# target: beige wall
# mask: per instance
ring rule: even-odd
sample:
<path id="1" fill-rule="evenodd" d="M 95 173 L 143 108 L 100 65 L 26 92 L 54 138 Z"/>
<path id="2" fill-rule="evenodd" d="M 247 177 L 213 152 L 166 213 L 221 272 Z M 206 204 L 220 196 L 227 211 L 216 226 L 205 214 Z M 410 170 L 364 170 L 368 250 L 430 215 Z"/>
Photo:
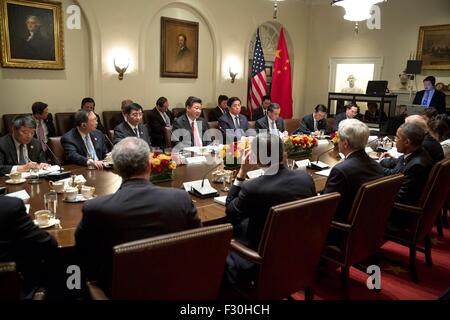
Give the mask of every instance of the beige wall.
<path id="1" fill-rule="evenodd" d="M 305 102 L 305 114 L 319 103 L 327 104 L 327 99 L 329 76 L 329 57 L 383 57 L 384 64 L 381 74 L 381 79 L 389 81 L 389 89 L 397 89 L 399 85 L 398 75 L 406 66 L 406 61 L 409 57 L 411 51 L 415 51 L 417 46 L 419 26 L 429 25 L 450 24 L 450 0 L 390 0 L 386 3 L 380 4 L 381 12 L 381 30 L 368 30 L 365 23 L 361 24 L 359 35 L 354 37 L 352 23 L 342 18 L 344 12 L 342 8 L 332 7 L 326 4 L 312 6 L 311 11 L 308 43 L 307 74 L 307 84 Z M 426 75 L 435 75 L 438 82 L 450 83 L 450 70 L 437 71 L 433 70 L 424 70 L 422 75 L 417 76 L 419 90 L 423 89 L 422 80 Z"/>

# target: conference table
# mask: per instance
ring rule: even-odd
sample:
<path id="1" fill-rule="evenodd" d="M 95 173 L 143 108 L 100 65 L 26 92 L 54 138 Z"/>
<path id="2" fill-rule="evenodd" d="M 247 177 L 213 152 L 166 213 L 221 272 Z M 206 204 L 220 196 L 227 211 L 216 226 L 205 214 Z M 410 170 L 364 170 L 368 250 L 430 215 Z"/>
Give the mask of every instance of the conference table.
<path id="1" fill-rule="evenodd" d="M 75 242 L 74 236 L 76 228 L 82 217 L 82 210 L 83 202 L 73 203 L 68 203 L 63 200 L 63 194 L 58 194 L 57 216 L 60 220 L 60 224 L 46 229 L 45 230 L 54 236 L 61 248 L 70 248 L 74 246 Z M 100 196 L 114 193 L 120 186 L 122 182 L 122 178 L 111 170 L 89 170 L 85 167 L 70 165 L 65 165 L 64 169 L 76 175 L 82 175 L 86 180 L 85 186 L 95 186 L 95 195 Z M 44 209 L 44 194 L 51 190 L 48 180 L 43 177 L 40 183 L 36 184 L 32 184 L 25 182 L 19 185 L 6 184 L 7 177 L 0 177 L 0 186 L 6 186 L 7 194 L 25 189 L 30 196 L 29 202 L 30 206 L 29 212 L 32 219 L 34 219 L 34 213 L 38 210 Z M 182 188 L 184 182 L 198 180 L 202 179 L 209 170 L 213 170 L 216 164 L 210 162 L 208 163 L 181 165 L 177 167 L 173 180 L 159 183 L 156 185 L 164 187 Z M 226 217 L 224 206 L 215 202 L 213 198 L 202 199 L 195 196 L 191 196 L 194 203 L 198 211 L 199 216 L 205 226 L 224 222 Z M 335 165 L 340 159 L 337 148 L 333 148 L 333 144 L 330 141 L 328 144 L 324 143 L 314 148 L 310 157 L 311 161 L 315 161 L 320 154 L 320 161 L 326 163 L 331 167 Z M 306 169 L 309 174 L 313 177 L 317 192 L 323 191 L 327 177 L 315 174 L 316 170 L 310 169 Z M 222 197 L 228 193 L 222 191 L 222 184 L 211 182 L 213 188 L 217 189 Z M 295 160 L 300 160 L 303 158 L 291 158 Z M 206 176 L 211 180 L 211 174 Z"/>

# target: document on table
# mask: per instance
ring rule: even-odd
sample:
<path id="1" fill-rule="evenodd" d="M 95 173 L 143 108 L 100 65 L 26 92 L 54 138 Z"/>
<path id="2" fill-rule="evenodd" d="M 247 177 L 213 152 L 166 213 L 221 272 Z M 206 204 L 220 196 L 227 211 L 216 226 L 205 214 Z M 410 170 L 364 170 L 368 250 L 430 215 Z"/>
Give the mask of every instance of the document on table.
<path id="1" fill-rule="evenodd" d="M 7 194 L 6 195 L 6 196 L 19 198 L 20 199 L 24 201 L 24 202 L 29 200 L 30 198 L 30 197 L 26 190 L 21 190 L 19 191 Z"/>
<path id="2" fill-rule="evenodd" d="M 214 197 L 214 202 L 216 202 L 217 203 L 225 206 L 227 196 L 220 196 L 218 197 Z"/>
<path id="3" fill-rule="evenodd" d="M 326 169 L 321 171 L 315 172 L 315 174 L 323 176 L 328 177 L 331 171 L 331 167 L 330 169 Z"/>

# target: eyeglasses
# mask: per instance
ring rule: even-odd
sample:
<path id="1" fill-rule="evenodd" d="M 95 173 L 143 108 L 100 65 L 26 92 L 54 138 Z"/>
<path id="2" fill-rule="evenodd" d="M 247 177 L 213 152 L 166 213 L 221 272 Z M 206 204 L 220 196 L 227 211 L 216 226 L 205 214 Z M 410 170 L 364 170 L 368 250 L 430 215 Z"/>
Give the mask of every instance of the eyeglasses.
<path id="1" fill-rule="evenodd" d="M 135 113 L 131 113 L 130 116 L 135 117 L 142 117 L 143 115 L 143 113 L 141 112 L 133 112 Z"/>

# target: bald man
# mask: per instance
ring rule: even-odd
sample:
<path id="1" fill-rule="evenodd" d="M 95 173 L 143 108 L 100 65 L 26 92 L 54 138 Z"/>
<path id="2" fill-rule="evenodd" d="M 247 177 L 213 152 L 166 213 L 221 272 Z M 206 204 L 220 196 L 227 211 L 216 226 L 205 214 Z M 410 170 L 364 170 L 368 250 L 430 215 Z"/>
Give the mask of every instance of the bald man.
<path id="1" fill-rule="evenodd" d="M 444 157 L 444 153 L 441 144 L 430 135 L 427 123 L 425 119 L 420 115 L 412 115 L 405 118 L 405 123 L 415 123 L 419 125 L 426 133 L 423 141 L 422 146 L 428 153 L 432 159 L 434 164 L 445 158 Z"/>

